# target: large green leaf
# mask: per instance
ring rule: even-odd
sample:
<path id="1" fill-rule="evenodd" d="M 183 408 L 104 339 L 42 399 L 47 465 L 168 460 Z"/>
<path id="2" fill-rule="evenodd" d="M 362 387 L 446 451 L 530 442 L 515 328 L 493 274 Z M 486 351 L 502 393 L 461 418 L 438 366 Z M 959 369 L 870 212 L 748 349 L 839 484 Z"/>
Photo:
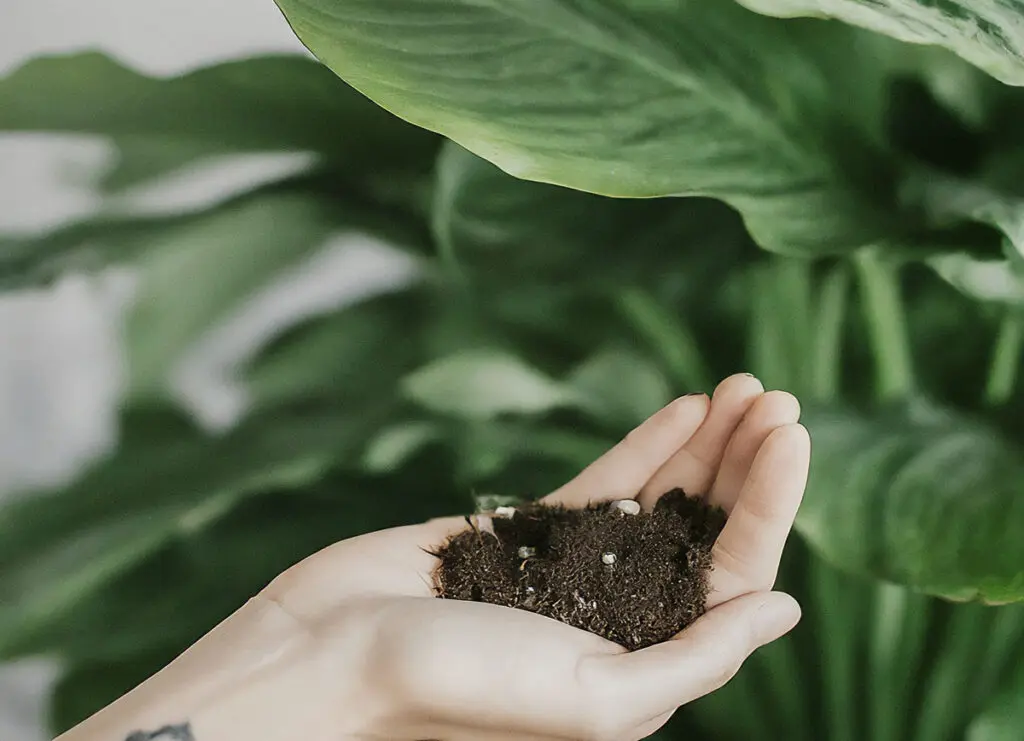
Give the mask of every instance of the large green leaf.
<path id="1" fill-rule="evenodd" d="M 710 199 L 612 199 L 566 188 L 518 179 L 452 142 L 446 142 L 439 159 L 433 205 L 432 227 L 439 249 L 463 271 L 470 271 L 474 278 L 508 282 L 512 276 L 531 281 L 549 280 L 568 282 L 574 289 L 592 283 L 615 287 L 665 272 L 667 264 L 694 269 L 693 253 L 721 253 L 723 261 L 750 244 L 738 214 L 720 202 Z"/>
<path id="2" fill-rule="evenodd" d="M 127 332 L 132 394 L 152 394 L 164 391 L 168 371 L 183 350 L 218 318 L 279 276 L 282 271 L 324 244 L 328 235 L 343 226 L 347 213 L 330 199 L 316 194 L 287 193 L 243 202 L 234 208 L 211 213 L 167 232 L 154 234 L 141 263 L 137 302 L 133 306 Z"/>
<path id="3" fill-rule="evenodd" d="M 469 350 L 435 361 L 407 376 L 402 382 L 402 389 L 406 396 L 431 411 L 472 420 L 486 420 L 505 414 L 535 414 L 572 404 L 574 398 L 569 388 L 549 378 L 511 354 L 490 350 Z"/>
<path id="4" fill-rule="evenodd" d="M 1024 3 L 1019 0 L 1002 0 L 995 2 L 971 2 L 967 0 L 740 0 L 746 7 L 772 16 L 787 17 L 807 16 L 836 18 L 907 42 L 945 46 L 1005 82 L 1016 85 L 1024 85 Z"/>
<path id="5" fill-rule="evenodd" d="M 419 296 L 403 292 L 379 297 L 302 325 L 271 344 L 251 365 L 247 374 L 248 388 L 255 408 L 262 408 L 307 398 L 333 399 L 336 403 L 388 398 L 394 395 L 394 387 L 399 378 L 423 361 L 418 335 L 423 323 L 429 316 Z"/>
<path id="6" fill-rule="evenodd" d="M 989 260 L 977 259 L 965 254 L 951 254 L 930 258 L 928 262 L 938 275 L 958 290 L 974 299 L 1017 307 L 1024 306 L 1024 275 L 1016 271 L 1009 260 Z"/>
<path id="7" fill-rule="evenodd" d="M 198 531 L 231 510 L 246 495 L 279 487 L 295 487 L 317 480 L 340 461 L 354 457 L 369 432 L 378 428 L 387 404 L 371 402 L 340 414 L 332 408 L 275 410 L 253 417 L 226 436 L 212 439 L 170 413 L 134 413 L 126 420 L 122 447 L 76 483 L 60 491 L 22 499 L 0 509 L 0 656 L 16 653 L 52 623 L 65 619 L 83 600 L 178 537 Z"/>
<path id="8" fill-rule="evenodd" d="M 798 529 L 822 555 L 839 566 L 917 588 L 924 592 L 960 600 L 974 599 L 995 602 L 1024 600 L 1024 507 L 1022 454 L 1019 449 L 976 421 L 928 407 L 916 407 L 870 417 L 845 410 L 811 409 L 805 416 L 815 447 L 807 494 L 797 522 Z"/>
<path id="9" fill-rule="evenodd" d="M 339 163 L 362 170 L 396 166 L 404 170 L 428 167 L 437 144 L 434 137 L 389 116 L 339 80 L 315 61 L 298 56 L 275 56 L 228 62 L 169 79 L 146 77 L 97 52 L 33 59 L 0 81 L 0 131 L 80 132 L 112 137 L 125 143 L 124 158 L 111 177 L 121 185 L 165 172 L 210 153 L 278 151 L 311 151 Z"/>
<path id="10" fill-rule="evenodd" d="M 828 77 L 849 68 L 854 38 L 824 24 L 783 22 L 758 16 L 731 1 L 606 3 L 597 0 L 536 3 L 529 0 L 404 0 L 383 5 L 372 0 L 277 0 L 298 35 L 333 71 L 388 109 L 418 125 L 440 132 L 516 176 L 611 196 L 711 195 L 737 207 L 757 241 L 769 249 L 804 253 L 839 252 L 871 242 L 892 230 L 889 173 L 844 109 L 876 95 L 882 79 L 869 58 L 857 86 L 835 91 Z"/>
<path id="11" fill-rule="evenodd" d="M 65 272 L 76 270 L 90 271 L 102 268 L 112 263 L 121 264 L 135 260 L 160 238 L 186 230 L 207 219 L 216 219 L 226 213 L 250 207 L 253 201 L 266 197 L 273 199 L 291 194 L 307 194 L 312 202 L 318 198 L 318 191 L 325 190 L 328 184 L 323 176 L 300 176 L 261 186 L 249 191 L 195 211 L 189 210 L 171 214 L 137 215 L 118 213 L 98 213 L 42 234 L 0 236 L 0 287 L 15 287 L 48 282 Z"/>

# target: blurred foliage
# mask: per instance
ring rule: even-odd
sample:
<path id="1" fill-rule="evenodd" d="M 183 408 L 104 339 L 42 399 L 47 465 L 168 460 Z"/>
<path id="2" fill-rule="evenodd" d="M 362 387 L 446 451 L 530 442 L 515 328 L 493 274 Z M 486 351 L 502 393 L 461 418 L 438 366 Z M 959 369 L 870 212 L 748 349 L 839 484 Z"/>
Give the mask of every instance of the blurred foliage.
<path id="1" fill-rule="evenodd" d="M 149 79 L 95 53 L 33 60 L 0 82 L 0 131 L 86 132 L 110 137 L 121 159 L 98 185 L 112 195 L 226 153 L 310 152 L 312 168 L 192 212 L 159 216 L 101 213 L 43 235 L 0 237 L 0 286 L 42 285 L 69 271 L 131 264 L 141 286 L 125 332 L 131 380 L 122 410 L 120 446 L 67 487 L 20 498 L 0 509 L 0 659 L 48 653 L 68 662 L 53 699 L 53 727 L 66 728 L 123 693 L 192 643 L 284 569 L 329 543 L 360 533 L 475 508 L 474 495 L 540 496 L 559 485 L 665 402 L 742 369 L 801 396 L 814 443 L 812 478 L 781 579 L 805 606 L 806 620 L 792 636 L 758 653 L 726 688 L 684 710 L 656 738 L 742 739 L 992 741 L 1021 737 L 1024 616 L 1020 606 L 981 604 L 1024 600 L 1023 392 L 1017 380 L 1024 336 L 1021 314 L 1023 130 L 1009 123 L 1024 107 L 1024 92 L 1002 86 L 957 59 L 825 24 L 838 49 L 857 49 L 843 80 L 865 61 L 857 123 L 906 188 L 889 202 L 878 241 L 856 246 L 855 211 L 809 226 L 828 201 L 784 200 L 788 226 L 769 229 L 767 202 L 753 211 L 773 250 L 789 235 L 823 246 L 814 257 L 783 257 L 761 250 L 749 230 L 751 197 L 612 198 L 513 177 L 461 146 L 393 117 L 312 59 L 273 56 L 223 64 L 171 79 Z M 311 317 L 272 338 L 242 369 L 249 412 L 231 429 L 209 433 L 175 404 L 169 370 L 211 328 L 339 233 L 370 235 L 408 253 L 418 272 L 414 282 Z M 823 124 L 818 110 L 795 107 L 807 132 Z M 853 168 L 836 193 L 866 187 Z"/>

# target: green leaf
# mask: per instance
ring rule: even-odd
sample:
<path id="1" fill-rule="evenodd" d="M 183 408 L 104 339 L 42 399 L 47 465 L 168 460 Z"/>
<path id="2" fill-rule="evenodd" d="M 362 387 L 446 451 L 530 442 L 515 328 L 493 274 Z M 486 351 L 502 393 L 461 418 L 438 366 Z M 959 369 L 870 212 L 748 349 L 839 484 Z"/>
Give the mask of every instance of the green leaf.
<path id="1" fill-rule="evenodd" d="M 796 526 L 818 552 L 838 566 L 916 588 L 924 592 L 948 598 L 1004 602 L 1024 599 L 1024 497 L 1020 489 L 1024 476 L 1021 451 L 978 422 L 947 412 L 922 406 L 869 416 L 842 409 L 811 409 L 803 416 L 814 440 L 814 458 L 806 496 Z"/>
<path id="2" fill-rule="evenodd" d="M 184 349 L 217 319 L 323 243 L 327 236 L 341 225 L 341 216 L 328 202 L 293 193 L 246 203 L 230 210 L 214 214 L 155 238 L 140 266 L 139 299 L 132 308 L 127 331 L 131 394 L 139 396 L 160 394 L 165 389 L 167 373 Z"/>
<path id="3" fill-rule="evenodd" d="M 134 413 L 125 421 L 122 447 L 77 482 L 61 491 L 20 499 L 0 510 L 0 657 L 21 654 L 40 632 L 71 615 L 83 600 L 174 539 L 200 530 L 233 509 L 246 495 L 279 487 L 296 487 L 322 478 L 330 468 L 355 455 L 368 433 L 380 424 L 381 409 L 368 405 L 347 409 L 344 416 L 329 408 L 280 410 L 252 417 L 225 437 L 210 438 L 169 413 Z"/>
<path id="4" fill-rule="evenodd" d="M 595 354 L 573 371 L 566 381 L 582 408 L 594 415 L 597 419 L 615 426 L 634 427 L 670 401 L 672 397 L 671 387 L 663 373 L 647 359 L 625 349 L 612 347 Z"/>
<path id="5" fill-rule="evenodd" d="M 400 378 L 422 363 L 422 349 L 416 338 L 434 317 L 416 290 L 404 290 L 375 297 L 298 326 L 275 340 L 250 363 L 246 373 L 247 389 L 254 409 L 269 408 L 307 399 L 328 400 L 340 405 L 390 398 Z M 407 340 L 398 341 L 394 338 L 405 336 Z"/>
<path id="6" fill-rule="evenodd" d="M 1014 305 L 1019 305 L 1024 298 L 1024 199 L 991 187 L 985 182 L 952 178 L 932 171 L 921 171 L 907 178 L 902 187 L 902 198 L 911 205 L 924 211 L 930 220 L 942 227 L 965 221 L 982 223 L 1001 232 L 1004 259 L 958 253 L 935 256 L 927 261 L 942 278 L 967 295 L 979 300 Z"/>
<path id="7" fill-rule="evenodd" d="M 1003 690 L 989 700 L 984 711 L 971 722 L 967 730 L 965 741 L 1016 741 L 1020 738 L 1021 730 L 1024 726 L 1024 672 L 1024 663 L 1018 662 L 1016 671 Z"/>
<path id="8" fill-rule="evenodd" d="M 134 304 L 128 324 L 127 335 L 132 394 L 142 397 L 159 395 L 165 390 L 168 370 L 186 348 L 220 318 L 324 244 L 328 236 L 338 231 L 376 232 L 380 219 L 376 213 L 360 211 L 324 193 L 282 193 L 240 202 L 234 208 L 222 209 L 155 236 L 139 265 L 138 299 Z M 389 226 L 384 231 L 395 235 L 396 230 Z"/>
<path id="9" fill-rule="evenodd" d="M 432 228 L 439 250 L 462 270 L 471 270 L 474 278 L 493 278 L 508 283 L 511 274 L 530 280 L 571 281 L 574 286 L 593 281 L 605 286 L 619 286 L 632 279 L 643 279 L 664 270 L 666 261 L 682 261 L 692 251 L 734 251 L 737 245 L 746 246 L 748 239 L 738 215 L 722 203 L 708 199 L 612 199 L 557 186 L 517 179 L 452 142 L 446 142 L 439 159 L 433 205 Z"/>
<path id="10" fill-rule="evenodd" d="M 786 23 L 758 16 L 729 1 L 674 3 L 532 2 L 528 0 L 404 0 L 383 6 L 371 0 L 277 0 L 298 35 L 315 54 L 344 79 L 389 110 L 418 125 L 439 132 L 515 176 L 611 196 L 707 195 L 720 198 L 739 209 L 756 240 L 767 249 L 804 253 L 840 252 L 873 242 L 892 230 L 886 167 L 842 111 L 849 104 L 829 83 L 830 71 L 849 66 L 855 48 L 853 35 L 817 24 Z M 866 64 L 861 85 L 869 88 L 882 82 Z M 832 34 L 827 46 L 816 39 L 823 32 Z M 846 98 L 861 101 L 860 91 L 849 90 Z"/>
<path id="11" fill-rule="evenodd" d="M 436 149 L 436 139 L 387 115 L 316 62 L 300 56 L 271 56 L 223 63 L 168 79 L 144 76 L 99 53 L 91 52 L 33 59 L 0 81 L 0 131 L 36 131 L 90 133 L 125 141 L 124 159 L 111 176 L 119 184 L 166 172 L 211 152 L 310 151 L 350 168 L 364 170 L 385 167 L 426 170 Z"/>
<path id="12" fill-rule="evenodd" d="M 363 465 L 369 472 L 385 473 L 398 469 L 410 458 L 428 445 L 441 439 L 442 434 L 439 426 L 426 420 L 399 424 L 385 429 L 371 442 L 364 455 Z"/>
<path id="13" fill-rule="evenodd" d="M 123 264 L 137 259 L 161 236 L 186 227 L 200 220 L 244 207 L 256 199 L 296 192 L 314 193 L 323 183 L 316 177 L 302 176 L 262 186 L 201 210 L 162 215 L 136 215 L 113 213 L 100 213 L 42 234 L 22 236 L 0 236 L 0 287 L 8 288 L 45 283 L 71 270 L 94 271 L 112 263 Z"/>
<path id="14" fill-rule="evenodd" d="M 748 8 L 768 15 L 786 18 L 802 16 L 834 18 L 907 42 L 946 47 L 1004 82 L 1015 85 L 1024 85 L 1024 4 L 1019 0 L 1008 0 L 996 3 L 979 3 L 966 0 L 802 0 L 739 0 Z"/>
<path id="15" fill-rule="evenodd" d="M 938 275 L 955 288 L 973 299 L 1012 306 L 1024 306 L 1024 274 L 1017 272 L 1009 260 L 986 260 L 973 258 L 965 254 L 951 254 L 929 258 L 928 263 Z"/>
<path id="16" fill-rule="evenodd" d="M 539 414 L 571 403 L 572 397 L 566 387 L 529 366 L 514 356 L 494 350 L 475 350 L 464 352 L 437 360 L 406 377 L 402 383 L 403 392 L 409 398 L 429 410 L 472 420 L 486 420 L 505 414 Z"/>

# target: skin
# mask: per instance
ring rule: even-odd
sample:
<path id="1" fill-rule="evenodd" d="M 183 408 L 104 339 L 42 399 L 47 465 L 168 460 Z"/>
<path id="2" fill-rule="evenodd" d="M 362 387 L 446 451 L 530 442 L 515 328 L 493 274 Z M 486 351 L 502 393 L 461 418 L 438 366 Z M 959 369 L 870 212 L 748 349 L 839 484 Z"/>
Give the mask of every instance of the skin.
<path id="1" fill-rule="evenodd" d="M 726 378 L 712 394 L 682 397 L 658 412 L 546 500 L 580 508 L 590 502 L 634 498 L 649 510 L 662 492 L 678 486 L 725 508 L 731 515 L 715 547 L 709 612 L 671 641 L 631 653 L 597 636 L 532 613 L 487 604 L 434 599 L 431 588 L 436 559 L 425 552 L 467 526 L 463 519 L 451 518 L 371 533 L 335 544 L 292 567 L 168 667 L 117 702 L 63 736 L 59 741 L 113 741 L 175 725 L 187 741 L 441 739 L 448 741 L 630 741 L 651 735 L 681 706 L 723 686 L 753 651 L 785 634 L 799 621 L 800 608 L 790 596 L 771 591 L 806 482 L 811 447 L 796 399 L 785 392 L 766 392 L 753 376 L 742 374 Z M 178 741 L 170 735 L 156 735 L 152 741 Z"/>

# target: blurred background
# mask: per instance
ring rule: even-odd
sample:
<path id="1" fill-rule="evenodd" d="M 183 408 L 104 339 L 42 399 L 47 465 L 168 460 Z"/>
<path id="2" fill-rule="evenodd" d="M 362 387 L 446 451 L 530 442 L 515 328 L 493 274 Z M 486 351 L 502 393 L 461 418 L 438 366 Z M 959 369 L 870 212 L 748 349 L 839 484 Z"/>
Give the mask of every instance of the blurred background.
<path id="1" fill-rule="evenodd" d="M 37 487 L 60 485 L 116 443 L 118 406 L 125 384 L 121 335 L 125 310 L 132 303 L 132 271 L 114 270 L 97 275 L 73 274 L 51 287 L 0 293 L 0 499 Z M 138 70 L 156 75 L 180 74 L 209 64 L 269 52 L 306 53 L 273 4 L 226 0 L 213 4 L 195 0 L 154 0 L 144 3 L 104 0 L 84 4 L 71 0 L 41 0 L 9 3 L 0 12 L 0 77 L 38 54 L 102 50 Z M 114 161 L 117 153 L 104 137 L 68 134 L 0 133 L 0 233 L 21 234 L 53 229 L 92 212 L 101 201 L 94 182 Z M 200 205 L 304 166 L 302 156 L 239 156 L 153 183 L 153 189 L 130 197 L 174 209 Z M 57 672 L 53 661 L 33 659 L 0 666 L 0 739 L 7 741 L 42 741 L 51 737 L 46 722 L 46 699 Z M 237 335 L 261 336 L 264 324 L 288 323 L 290 315 L 309 311 L 308 306 L 289 306 L 288 295 L 319 293 L 322 301 L 333 301 L 351 278 L 350 265 L 325 260 L 267 306 L 250 308 L 251 318 L 239 317 Z M 220 352 L 198 349 L 188 387 L 195 403 L 214 419 L 237 414 L 238 400 L 225 383 L 224 370 L 233 360 Z"/>
<path id="2" fill-rule="evenodd" d="M 713 198 L 615 199 L 517 179 L 443 137 L 414 127 L 373 104 L 308 55 L 271 2 L 38 0 L 0 9 L 0 741 L 38 741 L 83 719 L 167 663 L 286 567 L 331 542 L 372 530 L 470 510 L 495 496 L 530 498 L 558 486 L 664 403 L 742 370 L 799 395 L 814 442 L 812 477 L 780 579 L 806 610 L 800 630 L 756 655 L 724 690 L 686 708 L 656 738 L 819 741 L 1017 741 L 1024 736 L 1024 621 L 1022 573 L 1024 390 L 1017 380 L 1024 351 L 1024 95 L 938 47 L 911 46 L 837 21 L 764 19 L 726 0 L 707 5 L 808 57 L 796 68 L 849 82 L 832 86 L 800 74 L 769 79 L 786 103 L 774 111 L 813 171 L 830 175 L 811 209 L 794 196 L 778 220 L 758 198 L 746 210 L 813 253 L 793 257 L 759 248 L 736 209 Z M 884 242 L 864 245 L 858 219 L 831 216 L 880 209 Z M 733 38 L 741 58 L 776 48 Z M 757 174 L 756 156 L 733 163 Z"/>

